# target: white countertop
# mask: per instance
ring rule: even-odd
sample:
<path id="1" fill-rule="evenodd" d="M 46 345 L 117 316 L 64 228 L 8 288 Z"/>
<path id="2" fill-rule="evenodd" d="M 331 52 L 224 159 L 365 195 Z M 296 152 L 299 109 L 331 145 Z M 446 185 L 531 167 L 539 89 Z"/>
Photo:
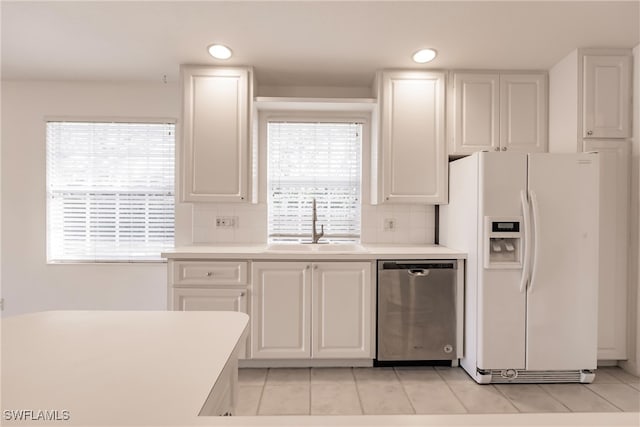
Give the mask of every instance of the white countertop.
<path id="1" fill-rule="evenodd" d="M 2 425 L 181 425 L 280 427 L 299 426 L 369 427 L 378 426 L 416 427 L 421 426 L 442 427 L 573 426 L 637 427 L 640 418 L 638 412 L 602 413 L 513 414 L 470 414 L 359 416 L 293 416 L 225 417 L 196 416 L 239 337 L 246 328 L 247 316 L 239 313 L 219 312 L 107 312 L 94 311 L 90 312 L 44 312 L 2 319 L 2 409 L 70 411 L 70 421 L 14 423 L 2 418 Z"/>
<path id="2" fill-rule="evenodd" d="M 56 425 L 195 425 L 210 421 L 211 417 L 197 417 L 200 410 L 247 327 L 247 314 L 232 312 L 97 311 L 52 311 L 2 318 L 2 394 L 3 424 Z M 13 422 L 6 419 L 6 410 L 58 411 L 58 417 L 64 417 L 63 411 L 68 411 L 69 421 L 43 421 Z"/>
<path id="3" fill-rule="evenodd" d="M 266 244 L 244 245 L 221 244 L 219 245 L 194 245 L 179 247 L 163 252 L 162 257 L 170 259 L 245 259 L 268 260 L 364 260 L 387 259 L 466 259 L 466 253 L 438 245 L 403 245 L 381 244 L 362 244 L 364 251 L 339 251 L 335 250 L 327 251 L 306 251 L 279 249 L 271 251 Z"/>

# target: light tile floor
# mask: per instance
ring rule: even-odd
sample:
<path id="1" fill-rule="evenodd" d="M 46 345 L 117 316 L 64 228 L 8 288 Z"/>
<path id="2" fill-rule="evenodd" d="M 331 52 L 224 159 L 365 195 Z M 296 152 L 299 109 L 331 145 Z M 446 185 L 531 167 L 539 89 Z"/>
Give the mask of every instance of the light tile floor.
<path id="1" fill-rule="evenodd" d="M 575 384 L 537 384 L 477 385 L 461 368 L 439 367 L 397 367 L 393 368 L 301 368 L 257 369 L 244 368 L 239 370 L 239 402 L 236 415 L 340 415 L 413 414 L 500 413 L 597 412 L 640 411 L 640 379 L 614 367 L 599 368 L 594 383 L 589 385 Z"/>

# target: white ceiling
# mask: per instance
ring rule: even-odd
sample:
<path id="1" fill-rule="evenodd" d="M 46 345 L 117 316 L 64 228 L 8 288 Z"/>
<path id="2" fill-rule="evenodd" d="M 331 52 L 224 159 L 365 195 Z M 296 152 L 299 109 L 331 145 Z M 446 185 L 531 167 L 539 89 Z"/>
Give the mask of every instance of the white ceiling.
<path id="1" fill-rule="evenodd" d="M 435 47 L 439 53 L 435 61 L 422 68 L 548 69 L 576 47 L 633 47 L 640 42 L 640 1 L 499 1 L 495 2 L 427 1 L 290 1 L 228 2 L 206 1 L 42 2 L 1 1 L 2 79 L 146 81 L 177 80 L 180 63 L 253 65 L 260 85 L 286 86 L 369 86 L 377 68 L 420 68 L 410 60 L 410 54 L 422 47 Z M 225 43 L 236 53 L 230 61 L 217 61 L 207 55 L 206 46 L 214 42 Z"/>

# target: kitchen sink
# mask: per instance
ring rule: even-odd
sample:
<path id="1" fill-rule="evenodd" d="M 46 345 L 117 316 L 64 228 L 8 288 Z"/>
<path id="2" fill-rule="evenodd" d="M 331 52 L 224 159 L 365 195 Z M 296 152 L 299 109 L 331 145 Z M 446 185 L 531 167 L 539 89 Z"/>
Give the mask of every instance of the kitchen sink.
<path id="1" fill-rule="evenodd" d="M 367 251 L 362 245 L 349 243 L 319 243 L 315 244 L 309 243 L 310 244 L 300 243 L 275 243 L 267 245 L 267 251 L 282 252 L 330 252 L 334 253 L 338 252 L 343 253 L 350 253 L 357 252 L 361 253 Z"/>

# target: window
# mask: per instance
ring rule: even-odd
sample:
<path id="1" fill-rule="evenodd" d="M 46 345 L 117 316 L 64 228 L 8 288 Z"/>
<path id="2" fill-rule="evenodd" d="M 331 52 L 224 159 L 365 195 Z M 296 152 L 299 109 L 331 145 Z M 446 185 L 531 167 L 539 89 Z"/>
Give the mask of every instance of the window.
<path id="1" fill-rule="evenodd" d="M 174 245 L 174 201 L 175 123 L 134 123 L 49 121 L 46 126 L 47 166 L 47 258 L 49 262 L 72 261 L 108 261 L 159 260 L 161 251 Z"/>
<path id="2" fill-rule="evenodd" d="M 324 240 L 335 240 L 356 241 L 360 239 L 361 190 L 362 123 L 307 122 L 284 122 L 268 121 L 267 126 L 268 162 L 267 182 L 268 200 L 268 233 L 270 241 L 279 240 L 301 241 L 310 239 L 312 224 L 312 204 L 315 197 L 317 205 L 318 229 L 324 224 Z"/>

